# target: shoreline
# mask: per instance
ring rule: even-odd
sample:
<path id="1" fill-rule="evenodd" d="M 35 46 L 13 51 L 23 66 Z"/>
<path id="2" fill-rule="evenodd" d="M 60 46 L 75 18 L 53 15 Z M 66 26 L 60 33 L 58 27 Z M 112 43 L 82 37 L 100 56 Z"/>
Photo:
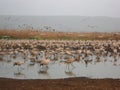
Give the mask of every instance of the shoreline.
<path id="1" fill-rule="evenodd" d="M 76 78 L 81 79 L 85 79 L 98 80 L 120 80 L 120 78 L 97 78 L 83 77 L 73 77 L 59 78 L 52 78 L 48 79 L 34 78 L 30 78 L 32 79 L 28 78 L 24 79 L 25 78 L 16 78 L 4 77 L 0 77 L 0 79 L 4 79 L 15 80 L 27 80 L 25 81 L 29 80 L 27 81 L 32 80 L 63 80 L 67 79 L 65 80 L 70 79 L 78 79 Z"/>

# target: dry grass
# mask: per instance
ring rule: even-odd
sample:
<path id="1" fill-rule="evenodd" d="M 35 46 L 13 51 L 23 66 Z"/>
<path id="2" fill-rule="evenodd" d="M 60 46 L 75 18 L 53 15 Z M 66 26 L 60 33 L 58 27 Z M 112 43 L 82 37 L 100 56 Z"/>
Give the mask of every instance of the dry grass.
<path id="1" fill-rule="evenodd" d="M 105 33 L 91 32 L 93 33 L 87 32 L 80 32 L 82 33 L 78 32 L 80 33 L 74 32 L 52 32 L 44 31 L 28 30 L 19 30 L 21 31 L 13 30 L 0 30 L 0 37 L 2 38 L 4 36 L 9 36 L 14 39 L 18 39 L 16 38 L 21 39 L 53 39 L 58 40 L 56 39 L 67 40 L 75 39 L 80 40 L 103 40 L 114 39 L 119 40 L 120 38 L 120 33 Z"/>

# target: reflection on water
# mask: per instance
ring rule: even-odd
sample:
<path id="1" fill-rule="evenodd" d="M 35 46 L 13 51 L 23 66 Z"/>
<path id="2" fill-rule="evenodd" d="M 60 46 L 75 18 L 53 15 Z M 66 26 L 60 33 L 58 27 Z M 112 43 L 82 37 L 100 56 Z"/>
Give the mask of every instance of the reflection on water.
<path id="1" fill-rule="evenodd" d="M 86 62 L 80 61 L 82 62 L 73 62 L 73 64 L 74 66 L 61 63 L 58 61 L 54 62 L 56 63 L 50 62 L 51 63 L 47 66 L 49 67 L 44 66 L 40 66 L 38 63 L 30 64 L 31 63 L 30 60 L 27 60 L 26 63 L 25 63 L 20 66 L 13 66 L 13 62 L 20 60 L 23 61 L 25 60 L 21 57 L 12 58 L 11 62 L 6 62 L 6 60 L 3 60 L 7 57 L 5 56 L 0 62 L 0 77 L 14 78 L 23 79 L 53 79 L 60 78 L 77 77 L 82 77 L 99 78 L 120 78 L 120 74 L 119 69 L 120 71 L 120 65 L 117 65 L 113 64 L 112 59 L 113 61 L 113 57 L 107 57 L 107 61 L 106 59 L 105 62 L 100 62 L 96 60 L 95 61 L 97 62 L 91 62 L 87 64 L 87 68 L 86 66 Z M 95 58 L 94 56 L 93 58 Z"/>
<path id="2" fill-rule="evenodd" d="M 39 70 L 38 73 L 40 76 L 41 77 L 47 78 L 51 79 L 51 78 L 48 72 L 47 71 L 43 71 Z"/>
<path id="3" fill-rule="evenodd" d="M 71 71 L 65 71 L 65 74 L 69 76 L 73 76 L 76 77 L 76 75 Z"/>
<path id="4" fill-rule="evenodd" d="M 14 73 L 14 77 L 19 78 L 25 78 L 25 77 L 24 73 L 18 72 L 16 73 Z"/>

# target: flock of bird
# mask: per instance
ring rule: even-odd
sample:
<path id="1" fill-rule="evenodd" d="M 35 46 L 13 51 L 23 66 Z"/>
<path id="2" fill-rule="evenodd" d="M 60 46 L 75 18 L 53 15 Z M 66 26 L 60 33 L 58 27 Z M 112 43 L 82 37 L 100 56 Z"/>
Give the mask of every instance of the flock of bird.
<path id="1" fill-rule="evenodd" d="M 66 68 L 68 71 L 70 67 L 76 68 L 78 67 L 74 66 L 74 62 L 79 62 L 85 64 L 85 65 L 87 68 L 89 64 L 96 64 L 100 62 L 112 62 L 114 66 L 115 65 L 120 65 L 120 41 L 112 40 L 89 40 L 85 41 L 81 40 L 43 40 L 0 40 L 0 61 L 9 62 L 13 62 L 13 66 L 18 66 L 20 69 L 21 65 L 22 65 L 26 63 L 26 61 L 30 61 L 29 64 L 31 66 L 36 64 L 36 63 L 40 65 L 41 71 L 43 71 L 48 67 L 50 63 L 54 64 L 55 63 L 58 61 L 61 64 L 65 64 L 66 66 Z M 23 59 L 24 60 L 12 61 L 12 58 L 16 58 L 19 57 L 20 55 Z M 7 57 L 6 59 L 4 58 Z"/>

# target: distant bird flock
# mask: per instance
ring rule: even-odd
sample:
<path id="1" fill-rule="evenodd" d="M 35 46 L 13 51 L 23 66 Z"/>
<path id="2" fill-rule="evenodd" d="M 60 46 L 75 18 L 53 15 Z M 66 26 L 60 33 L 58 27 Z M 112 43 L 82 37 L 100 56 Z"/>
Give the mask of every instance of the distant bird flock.
<path id="1" fill-rule="evenodd" d="M 73 68 L 78 68 L 74 65 L 74 61 L 75 62 L 81 63 L 85 65 L 85 67 L 89 67 L 89 64 L 96 64 L 100 62 L 104 62 L 102 63 L 108 62 L 112 62 L 114 66 L 115 65 L 120 65 L 120 40 L 85 40 L 87 41 L 81 40 L 0 40 L 0 61 L 3 62 L 13 62 L 13 66 L 16 67 L 18 67 L 18 71 L 22 71 L 20 69 L 21 65 L 26 64 L 32 65 L 39 64 L 41 71 L 43 71 L 47 69 L 45 68 L 50 68 L 49 65 L 50 63 L 54 64 L 57 60 L 60 64 L 64 64 L 66 65 L 66 69 L 69 70 L 71 66 Z M 12 61 L 13 59 L 11 58 L 15 58 L 19 57 L 20 55 L 23 59 L 24 60 Z M 26 61 L 29 61 L 29 63 L 26 63 Z"/>

